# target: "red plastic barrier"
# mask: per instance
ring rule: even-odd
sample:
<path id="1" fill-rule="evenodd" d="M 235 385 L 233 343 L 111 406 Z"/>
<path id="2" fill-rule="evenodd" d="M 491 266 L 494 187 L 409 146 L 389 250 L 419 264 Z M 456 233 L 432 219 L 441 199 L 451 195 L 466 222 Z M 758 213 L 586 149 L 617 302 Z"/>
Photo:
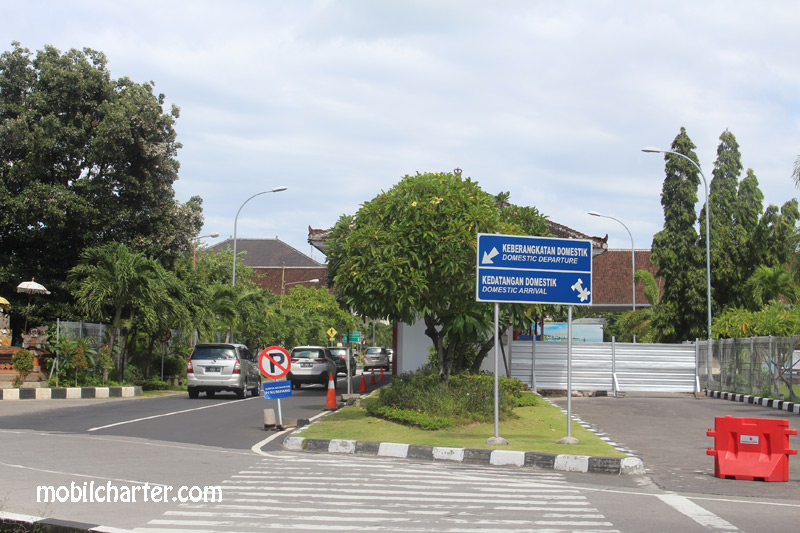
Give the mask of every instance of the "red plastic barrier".
<path id="1" fill-rule="evenodd" d="M 788 481 L 788 456 L 799 453 L 794 449 L 789 449 L 789 435 L 797 435 L 798 431 L 788 428 L 788 420 L 774 419 L 742 418 L 727 417 L 715 417 L 715 430 L 708 429 L 707 436 L 715 437 L 715 449 L 708 448 L 707 455 L 715 455 L 715 476 L 720 478 L 745 480 L 778 481 Z"/>

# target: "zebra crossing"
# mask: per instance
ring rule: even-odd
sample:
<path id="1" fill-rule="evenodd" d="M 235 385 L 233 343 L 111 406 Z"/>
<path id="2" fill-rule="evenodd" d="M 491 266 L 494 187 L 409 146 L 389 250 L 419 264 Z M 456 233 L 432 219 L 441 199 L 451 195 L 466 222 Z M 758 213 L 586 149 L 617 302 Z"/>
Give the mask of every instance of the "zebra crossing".
<path id="1" fill-rule="evenodd" d="M 454 533 L 487 532 L 532 532 L 553 533 L 569 531 L 610 533 L 618 530 L 576 489 L 568 486 L 561 473 L 438 463 L 418 463 L 373 457 L 321 455 L 281 452 L 259 461 L 251 467 L 222 482 L 223 500 L 216 503 L 180 504 L 135 531 L 147 533 L 189 531 L 210 533 L 240 531 L 290 530 L 301 532 L 338 531 L 411 532 L 417 533 L 443 531 Z"/>

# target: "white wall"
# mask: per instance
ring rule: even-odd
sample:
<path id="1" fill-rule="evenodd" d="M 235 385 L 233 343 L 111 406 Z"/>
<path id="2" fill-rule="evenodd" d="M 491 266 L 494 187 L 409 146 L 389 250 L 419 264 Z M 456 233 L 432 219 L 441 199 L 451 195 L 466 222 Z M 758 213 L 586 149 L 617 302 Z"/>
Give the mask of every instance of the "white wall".
<path id="1" fill-rule="evenodd" d="M 399 323 L 397 329 L 397 373 L 399 374 L 416 370 L 426 364 L 429 351 L 432 344 L 430 338 L 425 335 L 425 325 L 423 321 L 418 321 L 412 325 L 403 323 Z"/>
<path id="2" fill-rule="evenodd" d="M 397 373 L 411 372 L 417 370 L 428 362 L 428 356 L 432 343 L 430 339 L 425 333 L 425 323 L 421 320 L 412 325 L 399 323 L 397 329 Z M 494 373 L 494 357 L 495 351 L 493 348 L 482 363 L 481 370 Z M 506 342 L 510 335 L 504 335 L 501 331 L 501 341 L 504 345 L 508 362 L 510 367 L 510 351 Z M 503 355 L 501 351 L 499 367 L 501 376 L 505 375 L 505 366 L 502 360 Z"/>

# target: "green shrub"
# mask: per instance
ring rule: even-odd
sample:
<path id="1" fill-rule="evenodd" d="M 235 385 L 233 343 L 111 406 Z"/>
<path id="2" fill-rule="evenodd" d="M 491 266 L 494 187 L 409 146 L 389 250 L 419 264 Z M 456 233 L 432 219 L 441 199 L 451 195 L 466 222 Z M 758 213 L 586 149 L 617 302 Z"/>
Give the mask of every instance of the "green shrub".
<path id="1" fill-rule="evenodd" d="M 142 390 L 168 390 L 170 385 L 167 382 L 159 380 L 154 379 L 150 379 L 142 382 Z"/>
<path id="2" fill-rule="evenodd" d="M 14 381 L 14 386 L 19 387 L 23 384 L 27 376 L 33 371 L 34 363 L 34 355 L 29 351 L 24 349 L 15 353 L 12 357 L 12 365 L 14 369 L 18 374 Z"/>
<path id="3" fill-rule="evenodd" d="M 104 345 L 99 350 L 95 369 L 102 377 L 102 384 L 105 385 L 105 380 L 108 379 L 108 375 L 114 368 L 114 362 L 110 355 L 108 345 Z"/>
<path id="4" fill-rule="evenodd" d="M 142 371 L 138 367 L 131 365 L 125 368 L 123 380 L 123 383 L 129 385 L 142 385 L 144 380 Z"/>
<path id="5" fill-rule="evenodd" d="M 494 379 L 492 375 L 484 374 L 460 374 L 451 376 L 449 383 L 445 384 L 441 383 L 437 374 L 433 369 L 428 368 L 396 376 L 391 387 L 380 390 L 375 405 L 370 408 L 373 414 L 382 418 L 403 417 L 403 423 L 423 426 L 414 422 L 418 418 L 416 414 L 420 413 L 430 419 L 446 419 L 456 426 L 491 421 L 494 416 Z M 499 416 L 504 419 L 515 416 L 512 411 L 522 394 L 523 384 L 517 379 L 499 378 Z M 401 413 L 413 413 L 409 415 Z"/>
<path id="6" fill-rule="evenodd" d="M 540 401 L 539 396 L 533 393 L 520 393 L 520 395 L 514 397 L 514 408 L 519 407 L 536 406 Z"/>
<path id="7" fill-rule="evenodd" d="M 365 409 L 370 415 L 404 424 L 416 426 L 424 430 L 430 430 L 449 429 L 455 426 L 449 418 L 427 416 L 427 414 L 415 411 L 393 408 L 388 406 L 382 405 L 377 402 L 371 402 L 365 405 Z"/>
<path id="8" fill-rule="evenodd" d="M 172 379 L 186 376 L 185 375 L 187 364 L 184 358 L 176 356 L 168 356 L 164 358 L 164 370 L 163 374 L 165 379 Z"/>

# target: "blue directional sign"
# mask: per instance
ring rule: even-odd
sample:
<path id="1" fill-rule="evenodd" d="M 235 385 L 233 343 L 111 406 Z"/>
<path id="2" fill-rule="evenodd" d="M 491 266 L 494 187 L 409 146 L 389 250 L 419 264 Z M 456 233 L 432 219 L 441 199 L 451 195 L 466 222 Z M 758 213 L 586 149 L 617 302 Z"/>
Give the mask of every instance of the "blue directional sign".
<path id="1" fill-rule="evenodd" d="M 285 380 L 284 381 L 268 382 L 264 382 L 262 385 L 265 399 L 277 399 L 287 397 L 292 397 L 291 381 Z"/>
<path id="2" fill-rule="evenodd" d="M 530 304 L 591 305 L 592 257 L 592 243 L 588 240 L 490 234 L 478 234 L 478 243 L 476 300 L 482 302 L 517 303 Z"/>

